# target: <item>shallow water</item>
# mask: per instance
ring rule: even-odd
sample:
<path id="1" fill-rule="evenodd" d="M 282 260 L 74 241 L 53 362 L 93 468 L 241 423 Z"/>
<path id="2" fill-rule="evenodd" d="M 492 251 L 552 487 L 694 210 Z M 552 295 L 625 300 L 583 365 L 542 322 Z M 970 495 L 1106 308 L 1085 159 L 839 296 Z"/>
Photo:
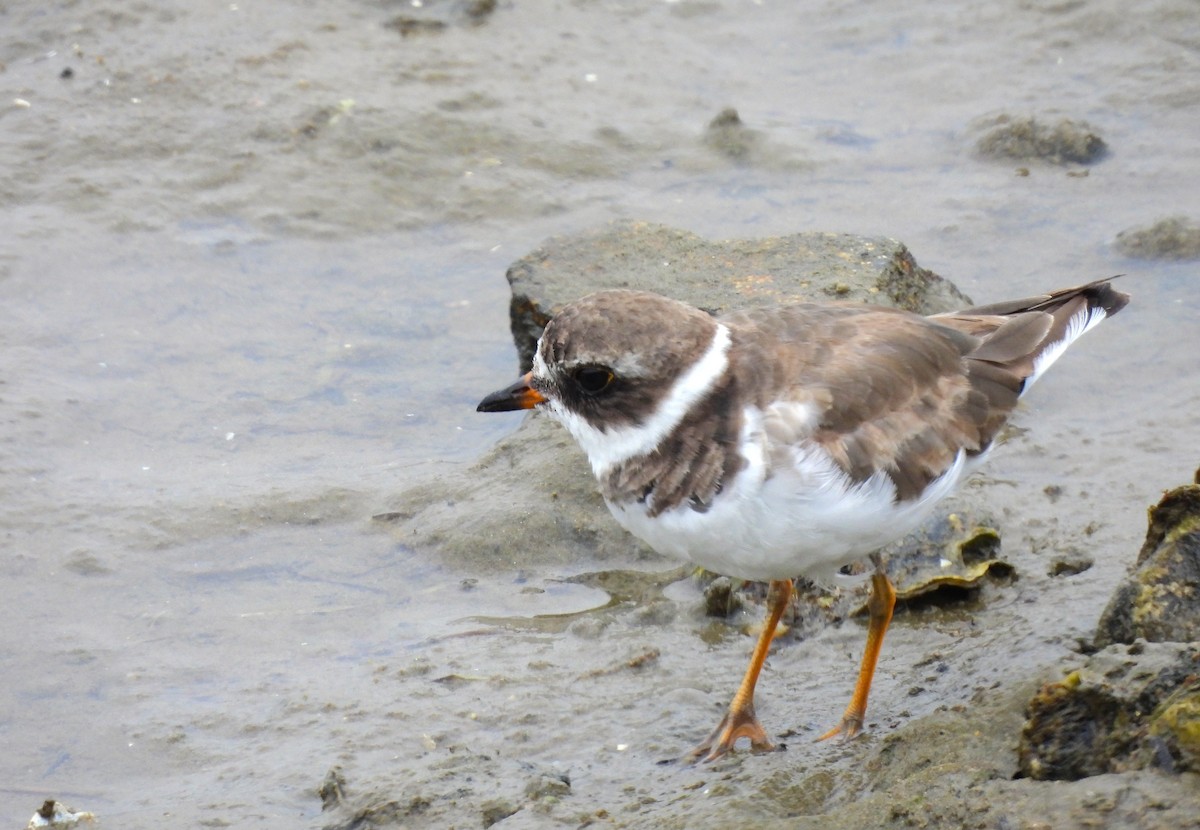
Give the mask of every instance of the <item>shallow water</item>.
<path id="1" fill-rule="evenodd" d="M 1010 670 L 993 638 L 1027 654 L 1030 667 L 1056 659 L 1089 630 L 1141 541 L 1145 506 L 1199 465 L 1196 265 L 1124 260 L 1110 246 L 1118 231 L 1174 214 L 1200 216 L 1200 20 L 1188 0 L 1150 3 L 837 3 L 796 12 L 788 3 L 505 3 L 477 26 L 440 4 L 339 2 L 281 9 L 271 4 L 8 5 L 0 54 L 0 206 L 8 232 L 0 242 L 1 602 L 8 613 L 0 640 L 0 825 L 19 826 L 47 796 L 99 813 L 107 826 L 158 826 L 162 818 L 282 827 L 321 822 L 315 788 L 334 763 L 361 779 L 420 780 L 429 793 L 453 778 L 447 745 L 484 754 L 522 746 L 522 762 L 570 770 L 581 811 L 681 788 L 653 765 L 701 736 L 745 659 L 738 637 L 707 650 L 688 602 L 596 611 L 608 597 L 549 573 L 475 579 L 408 551 L 369 521 L 442 464 L 467 464 L 516 423 L 474 415 L 474 403 L 514 372 L 503 268 L 546 238 L 620 217 L 663 222 L 717 238 L 828 230 L 901 238 L 919 260 L 983 303 L 1123 272 L 1135 304 L 1060 360 L 976 485 L 1003 516 L 1005 549 L 1036 570 L 1057 549 L 1088 546 L 1097 565 L 1067 588 L 1038 579 L 999 592 L 990 611 L 1004 636 L 973 630 L 969 616 L 899 624 L 889 648 L 943 652 L 961 690 Z M 982 161 L 972 153 L 978 120 L 1002 112 L 1088 120 L 1110 144 L 1109 157 L 1090 168 Z M 776 655 L 774 682 L 821 694 L 812 666 L 841 661 L 837 698 L 847 692 L 860 632 L 849 626 Z M 758 134 L 737 159 L 704 144 L 704 126 L 728 105 Z M 900 702 L 909 679 L 899 661 L 882 666 L 876 697 L 920 715 L 964 693 Z M 759 710 L 779 725 L 822 723 L 837 712 L 791 713 L 781 686 Z M 525 786 L 516 760 L 479 767 L 499 795 Z M 405 37 L 387 23 L 406 13 L 447 20 L 444 31 Z M 654 673 L 619 669 L 651 646 L 662 651 Z M 519 623 L 573 612 L 564 626 Z"/>

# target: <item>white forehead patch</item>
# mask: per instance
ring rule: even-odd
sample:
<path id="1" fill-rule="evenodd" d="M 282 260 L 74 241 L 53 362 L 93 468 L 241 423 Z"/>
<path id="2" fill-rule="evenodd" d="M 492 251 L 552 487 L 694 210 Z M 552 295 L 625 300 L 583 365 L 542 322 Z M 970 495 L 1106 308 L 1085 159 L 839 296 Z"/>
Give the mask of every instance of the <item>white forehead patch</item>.
<path id="1" fill-rule="evenodd" d="M 546 365 L 541 353 L 541 339 L 539 338 L 535 351 L 531 369 L 534 377 L 545 379 L 549 379 L 549 373 Z"/>

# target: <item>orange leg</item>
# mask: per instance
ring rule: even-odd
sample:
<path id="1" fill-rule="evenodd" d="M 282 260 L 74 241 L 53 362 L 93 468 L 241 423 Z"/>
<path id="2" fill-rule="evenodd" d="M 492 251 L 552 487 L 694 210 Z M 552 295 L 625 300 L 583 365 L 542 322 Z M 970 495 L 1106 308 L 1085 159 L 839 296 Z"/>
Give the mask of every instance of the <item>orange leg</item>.
<path id="1" fill-rule="evenodd" d="M 843 715 L 840 723 L 816 739 L 822 741 L 841 733 L 846 740 L 852 738 L 860 732 L 863 726 L 870 688 L 885 634 L 892 618 L 896 597 L 896 592 L 887 575 L 880 560 L 876 559 L 876 570 L 871 579 L 872 590 L 868 601 L 869 621 L 868 635 L 858 678 L 852 698 Z"/>
<path id="2" fill-rule="evenodd" d="M 748 736 L 753 751 L 768 751 L 774 748 L 755 714 L 753 697 L 757 680 L 765 661 L 778 624 L 792 596 L 793 585 L 791 580 L 771 581 L 769 591 L 770 607 L 767 621 L 760 635 L 746 672 L 725 716 L 705 741 L 690 752 L 688 756 L 689 760 L 706 762 L 716 759 L 733 749 L 738 739 Z"/>

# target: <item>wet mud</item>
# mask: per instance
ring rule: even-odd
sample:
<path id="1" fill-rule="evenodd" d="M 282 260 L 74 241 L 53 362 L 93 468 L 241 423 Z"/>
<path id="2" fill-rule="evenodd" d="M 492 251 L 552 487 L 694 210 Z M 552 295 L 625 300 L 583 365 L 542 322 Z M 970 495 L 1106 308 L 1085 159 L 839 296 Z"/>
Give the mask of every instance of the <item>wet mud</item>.
<path id="1" fill-rule="evenodd" d="M 0 13 L 0 216 L 0 601 L 7 613 L 0 635 L 0 824 L 20 828 L 51 799 L 108 827 L 879 827 L 1196 826 L 1196 774 L 1188 768 L 1191 703 L 1164 697 L 1132 757 L 1152 760 L 1072 781 L 1020 777 L 1019 739 L 1038 691 L 1085 670 L 1100 614 L 1136 566 L 1150 504 L 1191 479 L 1200 438 L 1191 343 L 1199 336 L 1191 231 L 1200 215 L 1194 148 L 1199 32 L 1190 3 L 835 5 L 798 12 L 785 4 L 403 3 L 357 0 L 308 5 L 167 3 L 8 3 Z M 999 533 L 1005 573 L 901 604 L 881 662 L 865 735 L 850 743 L 813 743 L 839 714 L 852 686 L 865 623 L 840 605 L 800 607 L 762 677 L 759 716 L 787 750 L 691 768 L 674 762 L 717 721 L 743 668 L 762 609 L 752 588 L 736 585 L 715 618 L 701 579 L 633 544 L 607 518 L 569 438 L 545 422 L 477 418 L 474 403 L 517 371 L 506 271 L 557 239 L 623 223 L 686 229 L 714 259 L 771 255 L 720 243 L 812 233 L 899 240 L 913 261 L 983 303 L 1123 272 L 1134 305 L 1075 347 L 1029 397 L 1003 447 L 949 508 Z M 1105 153 L 1087 162 L 978 154 L 980 124 L 1058 125 L 1065 119 L 1104 141 Z M 478 476 L 466 498 L 446 499 L 446 481 L 471 483 L 475 465 L 518 465 L 507 437 L 519 429 L 548 453 L 534 486 L 499 493 Z M 519 505 L 518 528 L 490 522 L 473 504 Z"/>

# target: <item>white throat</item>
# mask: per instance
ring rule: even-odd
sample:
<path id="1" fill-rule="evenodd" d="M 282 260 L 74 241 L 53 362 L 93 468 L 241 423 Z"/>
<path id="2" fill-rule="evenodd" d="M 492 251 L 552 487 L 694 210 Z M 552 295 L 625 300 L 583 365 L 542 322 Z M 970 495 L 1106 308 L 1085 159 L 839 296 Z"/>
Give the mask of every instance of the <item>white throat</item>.
<path id="1" fill-rule="evenodd" d="M 586 453 L 596 476 L 601 477 L 616 465 L 633 458 L 650 453 L 681 421 L 693 406 L 707 394 L 724 373 L 728 365 L 727 353 L 730 345 L 730 333 L 726 326 L 717 323 L 711 344 L 702 357 L 677 378 L 651 417 L 640 425 L 611 428 L 601 432 L 582 417 L 565 409 L 558 401 L 550 399 L 548 407 L 554 417 L 566 427 Z M 545 377 L 548 371 L 539 351 L 534 356 L 533 375 Z"/>

